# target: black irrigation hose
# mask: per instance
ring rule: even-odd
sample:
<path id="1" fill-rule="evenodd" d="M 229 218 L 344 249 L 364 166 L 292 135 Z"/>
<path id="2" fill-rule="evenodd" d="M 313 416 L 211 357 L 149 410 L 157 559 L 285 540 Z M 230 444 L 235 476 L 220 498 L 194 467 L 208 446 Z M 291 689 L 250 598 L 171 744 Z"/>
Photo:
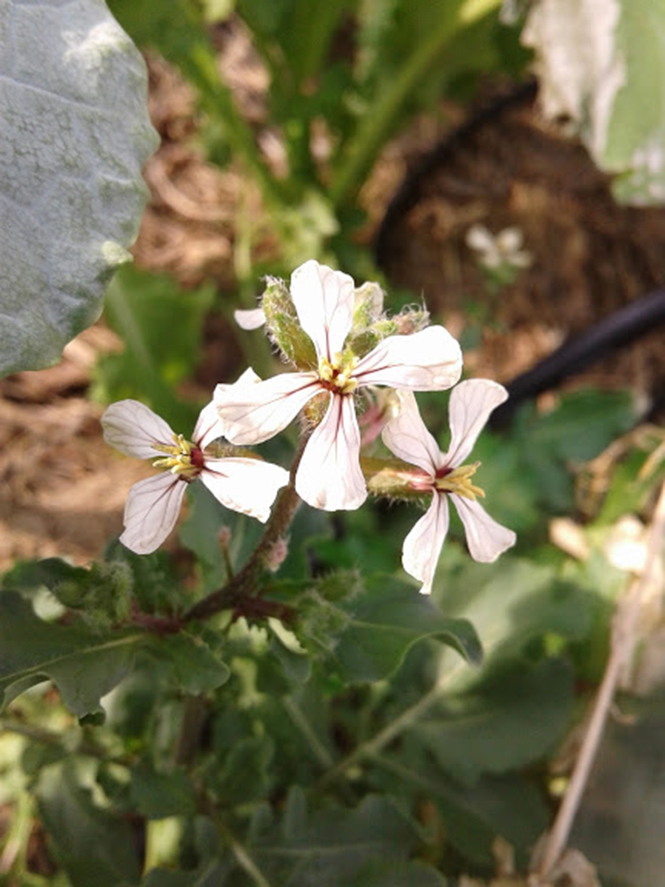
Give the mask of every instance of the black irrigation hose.
<path id="1" fill-rule="evenodd" d="M 495 428 L 502 427 L 507 423 L 518 406 L 541 393 L 556 386 L 566 378 L 579 372 L 593 363 L 665 323 L 665 288 L 660 288 L 627 305 L 597 323 L 580 335 L 565 343 L 529 370 L 519 375 L 506 386 L 510 395 L 509 400 L 496 409 L 490 418 L 490 425 Z"/>
<path id="2" fill-rule="evenodd" d="M 507 424 L 518 406 L 561 383 L 565 378 L 579 372 L 595 362 L 665 323 L 665 287 L 652 292 L 603 319 L 575 338 L 565 343 L 531 369 L 518 376 L 506 386 L 510 396 L 507 402 L 494 411 L 490 419 L 491 428 L 499 428 Z M 510 107 L 533 100 L 537 93 L 537 82 L 530 81 L 519 86 L 481 110 L 422 158 L 406 176 L 388 206 L 377 233 L 374 249 L 376 262 L 381 269 L 386 265 L 390 250 L 390 234 L 404 216 L 420 200 L 420 183 L 464 146 L 464 142 L 486 125 L 492 123 Z M 665 394 L 660 394 L 652 407 L 651 414 L 657 411 L 661 402 L 665 405 Z"/>
<path id="3" fill-rule="evenodd" d="M 537 93 L 537 81 L 531 80 L 517 86 L 505 95 L 493 100 L 450 134 L 438 145 L 422 157 L 407 174 L 388 205 L 376 235 L 374 245 L 375 260 L 378 266 L 383 269 L 390 254 L 390 233 L 397 225 L 402 218 L 420 199 L 420 185 L 433 171 L 446 162 L 459 150 L 463 147 L 465 142 L 485 126 L 494 122 L 508 109 L 516 105 L 533 101 Z"/>

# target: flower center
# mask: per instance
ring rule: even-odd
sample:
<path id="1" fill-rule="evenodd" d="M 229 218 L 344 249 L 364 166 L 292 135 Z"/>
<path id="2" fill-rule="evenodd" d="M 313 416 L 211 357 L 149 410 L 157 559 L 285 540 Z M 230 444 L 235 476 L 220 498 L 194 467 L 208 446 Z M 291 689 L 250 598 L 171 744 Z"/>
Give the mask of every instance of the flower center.
<path id="1" fill-rule="evenodd" d="M 474 501 L 478 497 L 484 497 L 485 493 L 480 487 L 476 486 L 471 483 L 471 479 L 481 462 L 477 462 L 467 465 L 463 465 L 451 470 L 446 468 L 438 470 L 434 482 L 434 488 L 442 492 L 452 493 Z"/>
<path id="2" fill-rule="evenodd" d="M 168 455 L 154 460 L 153 466 L 163 470 L 168 470 L 182 479 L 189 482 L 201 473 L 204 466 L 204 460 L 202 450 L 194 444 L 188 441 L 181 435 L 173 434 L 174 445 L 154 445 L 154 449 Z"/>
<path id="3" fill-rule="evenodd" d="M 351 376 L 356 363 L 357 359 L 353 357 L 352 361 L 346 361 L 347 365 L 342 368 L 342 353 L 336 353 L 330 362 L 324 357 L 319 358 L 318 372 L 320 380 L 324 388 L 335 393 L 344 395 L 352 393 L 357 387 L 358 383 Z"/>

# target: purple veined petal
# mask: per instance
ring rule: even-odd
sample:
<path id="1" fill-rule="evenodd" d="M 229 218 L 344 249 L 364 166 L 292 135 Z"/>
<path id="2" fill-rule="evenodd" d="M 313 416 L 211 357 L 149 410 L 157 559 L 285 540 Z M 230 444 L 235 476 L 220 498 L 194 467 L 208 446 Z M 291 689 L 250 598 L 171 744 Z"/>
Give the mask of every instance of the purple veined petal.
<path id="1" fill-rule="evenodd" d="M 156 458 L 159 454 L 155 449 L 155 444 L 173 446 L 173 432 L 169 425 L 145 405 L 135 400 L 128 399 L 111 404 L 105 411 L 101 418 L 104 439 L 107 443 L 126 455 L 144 459 Z"/>
<path id="2" fill-rule="evenodd" d="M 355 406 L 352 396 L 333 395 L 327 413 L 312 434 L 305 448 L 296 476 L 296 493 L 312 507 L 328 511 L 358 509 L 367 497 L 365 481 L 359 464 L 360 434 L 355 412 Z"/>
<path id="3" fill-rule="evenodd" d="M 254 309 L 238 309 L 234 311 L 234 319 L 237 325 L 242 329 L 248 331 L 254 330 L 259 328 L 266 323 L 266 319 L 265 314 L 262 308 L 256 308 Z"/>
<path id="4" fill-rule="evenodd" d="M 244 383 L 240 380 L 233 385 L 218 385 L 215 390 L 214 399 L 218 415 L 224 427 L 226 439 L 239 446 L 257 444 L 274 436 L 291 422 L 309 400 L 322 390 L 317 373 L 282 373 L 264 381 Z"/>
<path id="5" fill-rule="evenodd" d="M 302 328 L 313 341 L 318 356 L 330 359 L 336 353 L 342 351 L 345 340 L 351 328 L 355 295 L 354 281 L 349 275 L 332 269 L 311 259 L 297 268 L 291 276 L 290 289 L 292 299 Z"/>
<path id="6" fill-rule="evenodd" d="M 446 495 L 435 493 L 426 514 L 417 522 L 404 540 L 402 552 L 402 565 L 406 572 L 423 583 L 421 593 L 430 594 L 439 557 L 449 526 L 449 510 Z"/>
<path id="7" fill-rule="evenodd" d="M 464 526 L 468 548 L 472 558 L 481 563 L 492 563 L 506 550 L 514 545 L 516 540 L 515 533 L 499 524 L 491 518 L 479 503 L 451 493 L 450 497 Z"/>
<path id="8" fill-rule="evenodd" d="M 203 449 L 215 440 L 226 435 L 224 427 L 218 415 L 216 407 L 215 401 L 213 400 L 203 408 L 197 420 L 192 436 L 192 441 L 199 447 Z"/>
<path id="9" fill-rule="evenodd" d="M 175 525 L 179 513 L 186 482 L 169 472 L 162 472 L 132 486 L 127 497 L 124 513 L 125 530 L 119 540 L 128 548 L 136 554 L 148 554 L 156 550 L 168 536 Z"/>
<path id="10" fill-rule="evenodd" d="M 426 427 L 421 417 L 415 397 L 411 391 L 398 391 L 399 413 L 387 423 L 382 432 L 383 442 L 394 455 L 403 460 L 422 469 L 430 475 L 434 475 L 437 469 L 442 466 L 442 455 L 436 442 Z"/>
<path id="11" fill-rule="evenodd" d="M 200 479 L 216 499 L 228 509 L 251 516 L 265 523 L 270 515 L 270 510 L 279 489 L 287 485 L 289 481 L 289 472 L 279 466 L 256 459 L 240 457 L 207 459 Z"/>
<path id="12" fill-rule="evenodd" d="M 462 356 L 459 344 L 442 326 L 432 326 L 408 336 L 397 335 L 388 337 L 379 343 L 372 351 L 359 361 L 351 376 L 362 386 L 375 384 L 418 391 L 441 390 L 452 387 L 459 379 L 462 367 Z"/>
<path id="13" fill-rule="evenodd" d="M 449 407 L 449 417 L 451 436 L 449 449 L 445 456 L 446 463 L 454 467 L 461 465 L 470 454 L 480 433 L 493 410 L 508 398 L 508 393 L 502 385 L 490 380 L 475 379 L 461 382 L 451 392 Z"/>

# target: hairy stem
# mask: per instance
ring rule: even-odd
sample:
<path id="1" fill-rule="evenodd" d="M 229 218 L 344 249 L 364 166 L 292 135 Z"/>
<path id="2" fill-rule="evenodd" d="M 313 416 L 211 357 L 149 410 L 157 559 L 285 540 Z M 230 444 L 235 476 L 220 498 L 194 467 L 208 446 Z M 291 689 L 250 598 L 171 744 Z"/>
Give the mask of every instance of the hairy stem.
<path id="1" fill-rule="evenodd" d="M 227 582 L 225 586 L 194 604 L 181 618 L 181 624 L 207 619 L 223 610 L 232 609 L 241 615 L 251 618 L 263 618 L 274 617 L 288 623 L 293 619 L 294 613 L 291 607 L 282 603 L 263 599 L 254 594 L 258 578 L 265 568 L 266 560 L 275 544 L 284 537 L 300 503 L 299 497 L 295 490 L 295 476 L 309 434 L 303 433 L 290 472 L 289 484 L 281 490 L 277 497 L 263 535 L 249 559 L 240 571 Z"/>

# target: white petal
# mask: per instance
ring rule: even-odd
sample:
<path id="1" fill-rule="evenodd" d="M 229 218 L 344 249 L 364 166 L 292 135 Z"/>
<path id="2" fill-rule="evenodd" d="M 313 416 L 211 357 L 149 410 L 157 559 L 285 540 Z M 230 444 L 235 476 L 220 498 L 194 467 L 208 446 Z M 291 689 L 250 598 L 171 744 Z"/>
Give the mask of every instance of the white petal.
<path id="1" fill-rule="evenodd" d="M 136 484 L 129 491 L 125 507 L 124 516 L 125 530 L 119 540 L 128 548 L 138 554 L 147 554 L 156 550 L 167 537 L 173 528 L 178 516 L 186 482 L 169 472 L 163 472 Z"/>
<path id="2" fill-rule="evenodd" d="M 432 476 L 442 464 L 442 455 L 435 440 L 427 429 L 420 415 L 415 397 L 411 391 L 398 391 L 399 413 L 387 423 L 382 432 L 383 443 L 399 458 L 422 469 Z"/>
<path id="3" fill-rule="evenodd" d="M 420 593 L 430 593 L 440 553 L 449 525 L 449 510 L 445 495 L 435 494 L 427 511 L 423 517 L 419 519 L 404 541 L 402 552 L 402 563 L 405 571 L 423 583 Z"/>
<path id="4" fill-rule="evenodd" d="M 359 464 L 360 436 L 353 398 L 349 396 L 333 395 L 329 408 L 324 418 L 314 431 L 305 448 L 296 476 L 296 491 L 301 498 L 313 507 L 328 511 L 357 509 L 365 501 L 367 494 L 364 478 Z"/>
<path id="5" fill-rule="evenodd" d="M 218 415 L 215 402 L 213 399 L 201 412 L 197 420 L 192 436 L 192 440 L 196 445 L 202 449 L 215 440 L 226 435 L 224 427 Z"/>
<path id="6" fill-rule="evenodd" d="M 243 445 L 257 444 L 272 437 L 289 424 L 309 400 L 322 390 L 316 373 L 285 373 L 260 382 L 245 382 L 241 379 L 233 385 L 218 385 L 215 390 L 214 399 L 218 414 L 224 427 L 226 438 L 234 444 Z"/>
<path id="7" fill-rule="evenodd" d="M 144 459 L 151 459 L 160 455 L 155 450 L 154 445 L 173 445 L 173 431 L 164 420 L 143 404 L 135 400 L 128 399 L 111 404 L 105 411 L 101 418 L 104 439 L 107 443 L 126 455 Z"/>
<path id="8" fill-rule="evenodd" d="M 351 328 L 355 295 L 354 282 L 350 276 L 310 260 L 295 270 L 291 277 L 290 290 L 293 302 L 302 328 L 312 340 L 316 348 L 318 356 L 330 359 L 335 353 L 342 351 L 345 340 Z"/>
<path id="9" fill-rule="evenodd" d="M 454 467 L 462 464 L 471 452 L 480 432 L 485 425 L 492 411 L 508 398 L 508 393 L 504 387 L 493 381 L 482 379 L 461 381 L 451 392 L 449 407 L 449 417 L 451 432 L 451 439 L 449 449 L 445 456 L 446 463 Z"/>
<path id="10" fill-rule="evenodd" d="M 381 342 L 357 364 L 352 376 L 361 385 L 386 385 L 390 387 L 421 391 L 446 389 L 455 384 L 460 377 L 462 366 L 461 350 L 457 341 L 441 326 L 432 326 L 408 336 L 395 335 L 387 338 Z"/>
<path id="11" fill-rule="evenodd" d="M 494 561 L 506 550 L 515 544 L 516 536 L 514 532 L 502 526 L 492 519 L 477 501 L 472 501 L 451 493 L 451 499 L 464 526 L 468 548 L 473 559 L 483 563 L 490 563 Z"/>
<path id="12" fill-rule="evenodd" d="M 485 226 L 477 222 L 468 229 L 465 237 L 466 243 L 470 248 L 479 252 L 486 252 L 496 250 L 495 238 Z"/>
<path id="13" fill-rule="evenodd" d="M 266 319 L 265 314 L 262 308 L 257 308 L 253 309 L 239 309 L 234 311 L 234 319 L 238 326 L 244 330 L 248 331 L 257 329 L 266 323 Z"/>
<path id="14" fill-rule="evenodd" d="M 219 459 L 206 459 L 205 467 L 199 478 L 218 501 L 227 508 L 256 518 L 262 522 L 266 521 L 270 514 L 270 509 L 279 489 L 289 482 L 289 472 L 274 464 L 251 458 L 230 457 Z"/>

